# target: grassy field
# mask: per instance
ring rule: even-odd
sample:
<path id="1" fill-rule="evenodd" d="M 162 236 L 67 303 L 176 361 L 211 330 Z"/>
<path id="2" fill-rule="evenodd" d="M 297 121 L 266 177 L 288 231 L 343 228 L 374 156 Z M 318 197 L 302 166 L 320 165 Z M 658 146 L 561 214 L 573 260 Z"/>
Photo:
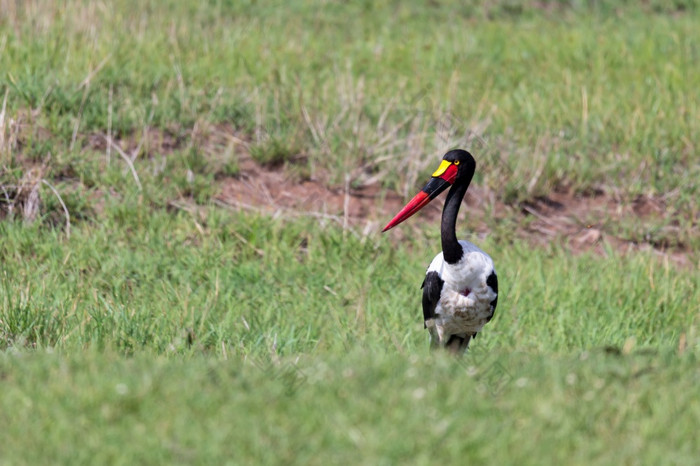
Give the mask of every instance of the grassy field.
<path id="1" fill-rule="evenodd" d="M 19 2 L 0 0 L 0 449 L 0 464 L 77 463 L 384 464 L 484 463 L 495 464 L 693 464 L 700 453 L 697 433 L 700 416 L 700 285 L 699 184 L 700 13 L 694 1 L 601 2 L 423 2 L 132 2 Z M 469 233 L 477 220 L 466 214 L 459 233 L 492 253 L 502 288 L 496 315 L 461 361 L 430 351 L 420 317 L 420 285 L 424 269 L 439 247 L 438 225 L 417 220 L 392 236 L 352 225 L 346 228 L 311 217 L 269 216 L 226 209 L 215 198 L 252 157 L 258 169 L 282 171 L 291 183 L 312 179 L 326 186 L 376 186 L 411 196 L 448 147 L 467 146 L 478 159 L 475 185 L 509 208 L 507 217 L 487 220 L 488 234 Z M 602 251 L 572 252 L 564 240 L 537 247 L 517 232 L 524 220 L 519 205 L 555 192 L 612 199 L 621 208 L 647 198 L 664 207 L 659 213 L 620 220 L 609 232 L 648 245 L 674 248 L 627 253 L 604 241 Z M 373 219 L 386 222 L 393 213 L 379 211 Z M 664 252 L 686 256 L 681 266 Z"/>

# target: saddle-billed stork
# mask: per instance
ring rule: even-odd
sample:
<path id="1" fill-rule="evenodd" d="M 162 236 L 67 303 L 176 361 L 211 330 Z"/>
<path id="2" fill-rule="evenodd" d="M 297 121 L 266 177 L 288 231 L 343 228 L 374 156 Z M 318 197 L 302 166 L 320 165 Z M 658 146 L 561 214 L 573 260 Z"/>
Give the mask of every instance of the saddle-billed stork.
<path id="1" fill-rule="evenodd" d="M 475 172 L 476 164 L 472 155 L 467 151 L 458 149 L 446 152 L 440 165 L 424 188 L 387 224 L 383 231 L 387 231 L 412 216 L 451 185 L 442 211 L 441 230 L 442 252 L 437 255 L 429 265 L 422 285 L 423 293 L 422 303 L 425 327 L 430 331 L 432 347 L 444 347 L 456 353 L 464 353 L 472 339 L 493 316 L 497 304 L 498 290 L 497 277 L 491 257 L 475 245 L 465 240 L 458 241 L 456 235 L 456 222 L 460 205 Z"/>

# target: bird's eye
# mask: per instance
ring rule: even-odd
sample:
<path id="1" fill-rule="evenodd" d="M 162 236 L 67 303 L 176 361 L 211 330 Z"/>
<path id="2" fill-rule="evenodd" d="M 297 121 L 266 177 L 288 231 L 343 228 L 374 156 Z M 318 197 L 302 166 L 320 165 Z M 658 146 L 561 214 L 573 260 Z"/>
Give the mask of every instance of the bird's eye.
<path id="1" fill-rule="evenodd" d="M 459 162 L 458 160 L 454 162 L 454 165 L 459 165 L 460 164 L 460 160 Z"/>

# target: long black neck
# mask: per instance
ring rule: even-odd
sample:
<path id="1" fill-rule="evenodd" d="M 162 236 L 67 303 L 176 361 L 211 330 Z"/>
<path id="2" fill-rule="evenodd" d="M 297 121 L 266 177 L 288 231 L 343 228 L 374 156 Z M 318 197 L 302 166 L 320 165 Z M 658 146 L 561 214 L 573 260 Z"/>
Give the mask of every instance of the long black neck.
<path id="1" fill-rule="evenodd" d="M 449 190 L 442 213 L 441 228 L 441 235 L 443 255 L 445 261 L 449 264 L 455 264 L 462 258 L 463 250 L 456 237 L 456 222 L 460 206 L 471 180 L 470 179 L 455 183 Z"/>

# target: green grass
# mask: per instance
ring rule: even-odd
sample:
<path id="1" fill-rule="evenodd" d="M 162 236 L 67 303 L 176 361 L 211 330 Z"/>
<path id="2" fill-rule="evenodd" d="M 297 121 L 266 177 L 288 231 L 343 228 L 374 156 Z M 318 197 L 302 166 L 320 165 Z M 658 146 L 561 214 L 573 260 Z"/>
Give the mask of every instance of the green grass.
<path id="1" fill-rule="evenodd" d="M 420 277 L 437 241 L 430 235 L 395 247 L 386 237 L 358 237 L 333 229 L 319 230 L 311 223 L 288 223 L 212 210 L 201 215 L 159 213 L 144 221 L 149 209 L 135 205 L 109 207 L 103 223 L 74 227 L 69 241 L 53 230 L 2 223 L 0 328 L 3 426 L 4 456 L 8 462 L 148 462 L 346 462 L 354 458 L 366 463 L 457 461 L 528 463 L 571 461 L 579 463 L 659 462 L 691 463 L 698 446 L 693 427 L 700 407 L 697 402 L 700 299 L 700 272 L 674 268 L 652 256 L 571 257 L 564 249 L 534 250 L 521 243 L 484 242 L 498 264 L 502 291 L 497 314 L 461 361 L 430 353 L 420 318 Z"/>
<path id="2" fill-rule="evenodd" d="M 642 457 L 651 465 L 672 451 L 678 463 L 688 463 L 697 449 L 693 426 L 699 407 L 696 400 L 700 273 L 666 265 L 653 256 L 572 257 L 564 249 L 534 250 L 521 243 L 484 242 L 497 261 L 502 291 L 498 313 L 461 362 L 430 352 L 420 320 L 419 281 L 437 239 L 432 234 L 395 247 L 386 237 L 360 237 L 302 222 L 286 223 L 214 210 L 198 216 L 165 213 L 148 216 L 148 209 L 133 204 L 108 208 L 103 223 L 74 227 L 69 241 L 54 230 L 3 223 L 0 338 L 5 352 L 2 362 L 4 420 L 3 445 L 14 445 L 5 458 L 29 463 L 43 460 L 129 462 L 186 461 L 343 462 L 356 457 L 367 463 L 407 461 L 423 464 L 437 459 L 536 463 L 571 458 L 576 463 L 633 461 Z M 27 432 L 52 432 L 40 440 Z M 683 339 L 684 355 L 677 353 Z"/>
<path id="3" fill-rule="evenodd" d="M 331 182 L 342 182 L 343 173 L 362 165 L 396 174 L 389 187 L 413 186 L 448 146 L 468 143 L 480 157 L 479 181 L 495 188 L 503 199 L 520 200 L 559 187 L 588 192 L 600 189 L 630 198 L 641 195 L 661 195 L 676 208 L 678 221 L 697 222 L 692 200 L 698 196 L 697 138 L 699 94 L 697 6 L 694 2 L 651 2 L 645 9 L 616 2 L 596 2 L 594 7 L 552 2 L 550 9 L 507 2 L 458 8 L 449 1 L 428 7 L 406 2 L 322 4 L 306 1 L 285 9 L 271 3 L 136 3 L 122 0 L 102 9 L 88 2 L 49 3 L 43 8 L 9 5 L 0 16 L 0 70 L 0 95 L 7 94 L 8 115 L 50 132 L 51 153 L 82 149 L 81 141 L 93 132 L 104 133 L 111 118 L 112 134 L 123 137 L 146 128 L 184 128 L 226 122 L 249 134 L 260 158 L 293 163 L 296 155 L 308 156 L 314 173 L 328 173 Z M 40 160 L 49 150 L 34 143 Z M 5 158 L 25 155 L 5 150 Z M 416 167 L 406 171 L 400 161 Z"/>
<path id="4" fill-rule="evenodd" d="M 0 369 L 4 387 L 0 400 L 5 461 L 18 464 L 61 463 L 160 464 L 164 463 L 301 464 L 433 464 L 437 461 L 485 464 L 622 464 L 694 464 L 699 446 L 695 430 L 700 411 L 697 357 L 668 355 L 635 355 L 619 356 L 596 353 L 562 357 L 521 354 L 499 354 L 497 365 L 462 364 L 438 355 L 403 356 L 385 351 L 373 352 L 356 348 L 346 355 L 311 358 L 274 365 L 199 357 L 184 359 L 141 357 L 126 360 L 119 356 L 101 354 L 0 356 Z"/>
<path id="5" fill-rule="evenodd" d="M 700 14 L 695 1 L 600 2 L 390 2 L 133 2 L 46 1 L 36 4 L 0 1 L 0 463 L 381 464 L 487 463 L 492 464 L 694 464 L 698 452 L 700 313 L 697 158 Z M 505 217 L 480 219 L 465 211 L 458 230 L 494 256 L 501 289 L 497 313 L 462 360 L 431 352 L 421 320 L 420 287 L 423 272 L 440 245 L 436 227 L 405 225 L 402 235 L 382 235 L 328 225 L 314 218 L 271 218 L 226 210 L 212 202 L 222 178 L 238 175 L 248 155 L 268 169 L 282 165 L 290 176 L 358 187 L 372 178 L 403 194 L 411 195 L 447 147 L 470 147 L 478 160 L 477 186 L 489 188 L 507 207 Z M 604 232 L 643 243 L 685 247 L 685 267 L 654 251 L 623 253 L 603 242 L 603 254 L 571 252 L 564 237 L 538 249 L 517 233 L 524 227 L 517 203 L 556 190 L 613 195 L 623 207 L 648 194 L 664 207 L 658 216 L 581 218 L 580 224 L 604 225 Z"/>
<path id="6" fill-rule="evenodd" d="M 0 250 L 3 265 L 1 345 L 76 350 L 96 346 L 130 354 L 146 350 L 160 353 L 221 352 L 222 346 L 231 356 L 342 352 L 357 345 L 377 350 L 394 345 L 398 351 L 425 351 L 426 337 L 419 314 L 421 276 L 440 242 L 433 234 L 396 247 L 387 236 L 358 237 L 331 229 L 319 231 L 313 222 L 282 222 L 213 210 L 198 215 L 157 213 L 134 204 L 112 207 L 99 224 L 74 227 L 67 241 L 54 231 L 12 223 L 0 224 L 3 240 Z M 563 248 L 535 251 L 521 242 L 503 243 L 493 240 L 480 243 L 495 256 L 503 291 L 501 297 L 505 305 L 478 345 L 506 350 L 567 352 L 610 345 L 621 347 L 629 338 L 644 347 L 675 349 L 681 333 L 689 332 L 698 313 L 700 273 L 677 268 L 650 255 L 624 257 L 612 252 L 607 260 L 590 255 L 573 257 Z"/>

